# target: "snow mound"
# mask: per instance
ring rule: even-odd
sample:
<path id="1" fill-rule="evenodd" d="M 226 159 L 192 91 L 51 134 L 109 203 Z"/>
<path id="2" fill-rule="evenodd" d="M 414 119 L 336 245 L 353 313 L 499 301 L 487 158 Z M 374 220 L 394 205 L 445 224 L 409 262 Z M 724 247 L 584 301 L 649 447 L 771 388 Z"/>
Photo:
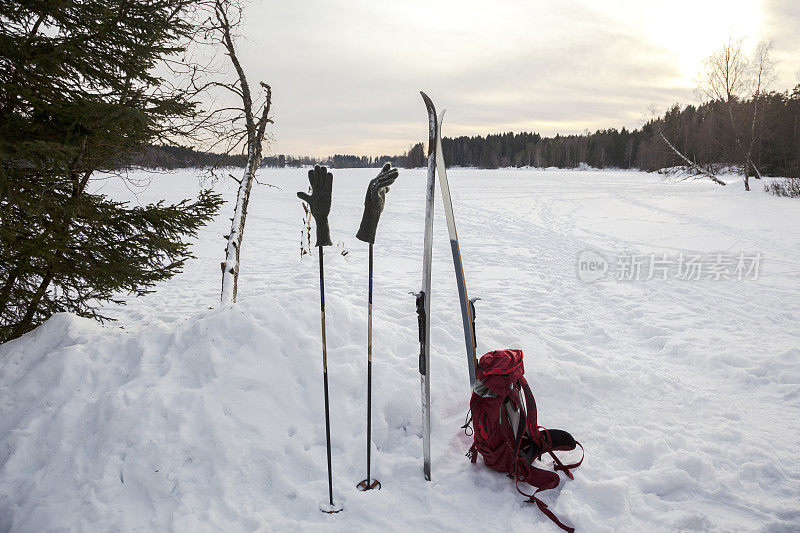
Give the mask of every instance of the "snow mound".
<path id="1" fill-rule="evenodd" d="M 57 315 L 29 334 L 0 348 L 0 451 L 0 530 L 27 531 L 74 530 L 177 530 L 186 531 L 326 528 L 330 524 L 380 524 L 395 528 L 403 506 L 416 505 L 433 490 L 422 480 L 417 397 L 406 392 L 418 388 L 414 357 L 402 360 L 409 368 L 395 369 L 396 360 L 376 369 L 376 383 L 393 383 L 374 392 L 373 436 L 379 451 L 373 459 L 373 474 L 384 477 L 385 490 L 365 495 L 354 488 L 364 475 L 364 410 L 365 356 L 348 338 L 349 330 L 329 332 L 334 474 L 337 501 L 345 503 L 347 513 L 333 517 L 318 512 L 319 503 L 327 498 L 327 487 L 318 312 L 312 285 L 289 303 L 267 296 L 226 309 L 212 310 L 188 319 L 128 332 L 65 314 Z M 332 312 L 334 326 L 338 320 L 352 321 L 366 329 L 366 317 L 351 316 L 349 303 L 330 291 L 328 305 L 345 313 Z"/>
<path id="2" fill-rule="evenodd" d="M 15 510 L 2 527 L 33 531 L 57 529 L 156 530 L 166 525 L 192 531 L 204 524 L 224 524 L 237 529 L 254 529 L 259 522 L 251 517 L 275 504 L 262 495 L 277 490 L 292 500 L 297 484 L 273 456 L 289 455 L 304 464 L 302 447 L 311 445 L 310 437 L 297 439 L 287 449 L 277 431 L 286 432 L 292 417 L 308 418 L 303 399 L 296 397 L 289 385 L 294 382 L 283 358 L 274 354 L 284 343 L 275 331 L 266 330 L 243 311 L 228 309 L 193 318 L 171 328 L 152 328 L 132 336 L 122 332 L 107 333 L 88 321 L 65 315 L 55 316 L 35 332 L 3 348 L 3 401 L 0 449 L 4 449 L 2 468 L 2 507 Z"/>

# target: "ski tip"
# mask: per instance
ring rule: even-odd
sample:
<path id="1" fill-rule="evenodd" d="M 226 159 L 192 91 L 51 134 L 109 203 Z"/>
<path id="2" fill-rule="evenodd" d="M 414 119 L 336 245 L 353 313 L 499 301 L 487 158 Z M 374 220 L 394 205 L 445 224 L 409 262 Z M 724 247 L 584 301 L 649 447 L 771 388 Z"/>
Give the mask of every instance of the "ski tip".
<path id="1" fill-rule="evenodd" d="M 429 110 L 431 110 L 435 109 L 435 107 L 432 101 L 428 95 L 424 92 L 420 90 L 420 93 L 425 103 Z"/>

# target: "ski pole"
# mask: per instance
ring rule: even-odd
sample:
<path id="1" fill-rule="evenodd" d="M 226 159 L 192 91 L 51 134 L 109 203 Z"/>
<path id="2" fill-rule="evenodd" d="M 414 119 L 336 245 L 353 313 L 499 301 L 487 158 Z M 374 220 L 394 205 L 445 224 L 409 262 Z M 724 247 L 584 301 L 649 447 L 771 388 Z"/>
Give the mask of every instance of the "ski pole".
<path id="1" fill-rule="evenodd" d="M 368 329 L 367 350 L 368 354 L 367 373 L 367 426 L 366 449 L 366 463 L 367 477 L 358 484 L 357 488 L 362 491 L 381 488 L 381 483 L 377 480 L 372 481 L 371 474 L 371 423 L 372 383 L 372 332 L 373 304 L 372 300 L 373 288 L 373 244 L 369 243 L 369 276 L 368 299 Z"/>
<path id="2" fill-rule="evenodd" d="M 398 175 L 398 171 L 386 163 L 377 177 L 370 181 L 368 186 L 364 204 L 365 206 L 360 227 L 355 237 L 369 244 L 368 319 L 368 326 L 367 353 L 368 357 L 367 368 L 367 416 L 366 463 L 367 477 L 358 484 L 357 488 L 362 491 L 381 488 L 381 482 L 371 479 L 371 423 L 372 383 L 372 355 L 373 293 L 373 249 L 377 225 L 385 203 L 385 197 L 390 185 L 394 182 Z"/>
<path id="3" fill-rule="evenodd" d="M 319 246 L 319 264 L 321 316 L 322 349 L 323 359 L 323 371 L 324 397 L 326 432 L 327 462 L 329 493 L 329 501 L 330 509 L 321 509 L 325 512 L 330 513 L 335 513 L 341 510 L 341 508 L 336 508 L 333 500 L 332 477 L 331 445 L 330 430 L 329 397 L 327 366 L 326 332 L 325 323 L 324 279 L 323 247 Z"/>
<path id="4" fill-rule="evenodd" d="M 372 242 L 369 246 L 369 263 L 368 267 L 369 271 L 368 304 L 368 380 L 367 389 L 368 389 L 367 400 L 367 487 L 372 488 L 370 467 L 371 465 L 371 407 L 372 399 L 371 395 L 372 387 L 372 333 L 373 305 L 372 301 L 373 283 L 373 246 Z M 380 488 L 380 483 L 376 481 Z"/>
<path id="5" fill-rule="evenodd" d="M 326 432 L 327 465 L 329 496 L 328 503 L 320 503 L 320 510 L 329 514 L 338 512 L 342 510 L 341 505 L 335 506 L 333 496 L 329 398 L 327 366 L 326 329 L 325 318 L 324 275 L 323 247 L 332 245 L 327 217 L 331 206 L 333 175 L 327 171 L 326 167 L 315 166 L 308 174 L 312 195 L 299 191 L 296 196 L 309 204 L 311 213 L 315 220 L 316 226 L 316 245 L 318 249 L 320 293 L 321 328 L 325 418 Z"/>

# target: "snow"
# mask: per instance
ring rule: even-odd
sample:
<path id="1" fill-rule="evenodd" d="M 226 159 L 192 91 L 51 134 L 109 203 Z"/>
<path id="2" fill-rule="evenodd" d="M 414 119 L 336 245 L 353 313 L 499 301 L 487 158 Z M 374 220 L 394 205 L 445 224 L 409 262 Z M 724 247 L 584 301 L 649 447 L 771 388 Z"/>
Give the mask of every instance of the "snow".
<path id="1" fill-rule="evenodd" d="M 410 291 L 419 290 L 424 216 L 425 169 L 403 170 L 388 196 L 375 247 L 373 439 L 373 473 L 384 489 L 360 494 L 354 486 L 365 477 L 367 246 L 354 238 L 362 212 L 363 192 L 375 169 L 335 170 L 331 229 L 337 246 L 326 248 L 326 305 L 335 492 L 345 511 L 331 516 L 318 511 L 327 494 L 316 256 L 299 257 L 302 209 L 294 193 L 308 187 L 305 169 L 260 170 L 258 180 L 281 188 L 254 186 L 244 235 L 237 305 L 219 307 L 220 269 L 232 203 L 201 233 L 185 271 L 152 294 L 106 310 L 119 321 L 105 326 L 67 314 L 57 315 L 26 336 L 0 346 L 0 531 L 176 530 L 180 531 L 481 530 L 492 520 L 509 530 L 558 531 L 535 507 L 525 504 L 509 479 L 463 457 L 471 442 L 460 429 L 468 406 L 469 390 L 460 314 L 445 224 L 437 189 L 432 300 L 432 482 L 423 481 L 416 313 Z M 583 531 L 767 530 L 796 531 L 800 522 L 800 283 L 800 211 L 795 200 L 742 191 L 741 181 L 723 188 L 706 181 L 667 182 L 661 176 L 627 171 L 560 171 L 452 169 L 449 175 L 470 297 L 477 296 L 478 351 L 521 347 L 543 425 L 569 430 L 586 448 L 586 459 L 574 477 L 542 497 L 559 517 Z M 757 279 L 619 281 L 613 278 L 616 258 L 629 254 L 717 254 L 762 254 Z M 156 175 L 148 188 L 131 191 L 117 178 L 99 183 L 106 194 L 139 202 L 190 197 L 199 189 L 198 176 L 187 171 Z M 578 279 L 578 256 L 589 249 L 609 261 L 607 276 L 593 283 Z M 235 182 L 216 185 L 230 201 L 235 198 Z"/>

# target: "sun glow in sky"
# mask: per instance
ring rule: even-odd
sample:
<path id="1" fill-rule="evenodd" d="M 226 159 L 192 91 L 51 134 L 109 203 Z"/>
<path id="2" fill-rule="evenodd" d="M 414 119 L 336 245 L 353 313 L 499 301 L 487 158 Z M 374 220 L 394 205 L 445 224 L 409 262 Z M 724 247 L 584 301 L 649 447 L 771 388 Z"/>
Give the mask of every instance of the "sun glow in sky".
<path id="1" fill-rule="evenodd" d="M 652 105 L 661 110 L 676 102 L 691 103 L 696 99 L 694 88 L 705 59 L 731 36 L 744 37 L 746 48 L 771 38 L 780 75 L 774 89 L 793 88 L 800 65 L 800 2 L 785 0 L 673 0 L 669 2 L 644 0 L 492 0 L 368 0 L 287 2 L 270 0 L 247 5 L 240 54 L 251 79 L 260 79 L 272 84 L 275 121 L 270 152 L 299 155 L 360 154 L 398 154 L 427 136 L 426 115 L 418 90 L 425 90 L 439 107 L 448 110 L 443 134 L 451 136 L 527 130 L 549 135 L 612 127 L 638 127 Z"/>
<path id="2" fill-rule="evenodd" d="M 615 9 L 619 12 L 621 7 L 640 10 L 641 34 L 642 38 L 673 53 L 679 82 L 692 84 L 693 79 L 701 69 L 703 60 L 731 36 L 745 37 L 750 43 L 760 36 L 762 23 L 758 0 L 731 0 L 723 1 L 673 0 L 667 3 L 627 2 L 614 3 Z"/>

